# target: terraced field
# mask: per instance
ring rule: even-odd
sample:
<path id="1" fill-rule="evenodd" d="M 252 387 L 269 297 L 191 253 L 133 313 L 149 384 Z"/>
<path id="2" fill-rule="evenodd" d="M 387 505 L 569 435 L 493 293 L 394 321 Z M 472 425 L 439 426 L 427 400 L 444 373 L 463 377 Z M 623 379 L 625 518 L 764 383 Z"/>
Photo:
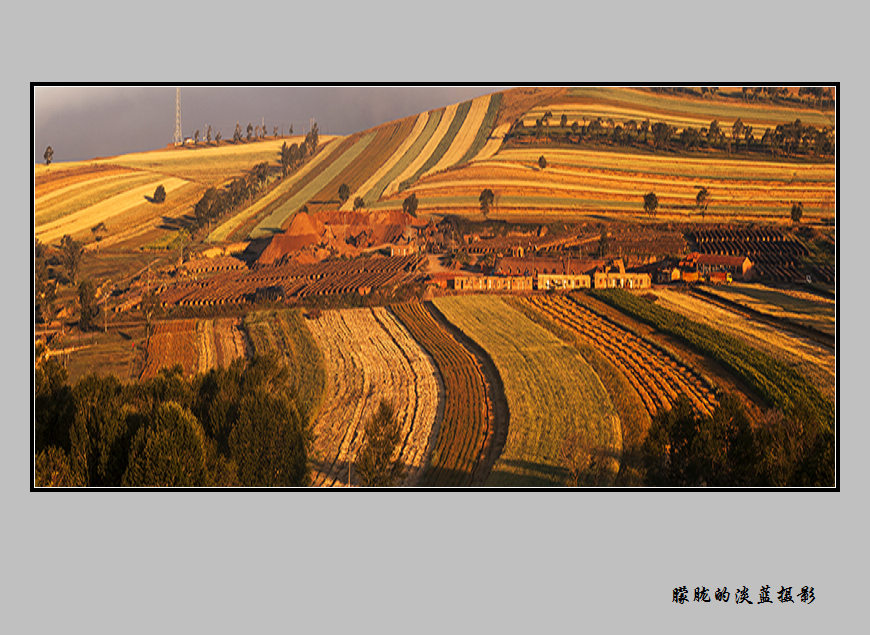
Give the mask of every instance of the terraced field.
<path id="1" fill-rule="evenodd" d="M 643 297 L 619 289 L 591 290 L 593 296 L 664 333 L 669 334 L 681 340 L 696 350 L 717 361 L 741 379 L 756 392 L 767 405 L 789 414 L 809 417 L 832 430 L 834 425 L 835 411 L 833 402 L 825 397 L 818 387 L 790 365 L 726 332 L 720 327 L 712 327 L 656 304 Z"/>
<path id="2" fill-rule="evenodd" d="M 443 486 L 464 486 L 482 483 L 484 463 L 492 447 L 494 436 L 493 406 L 488 397 L 484 373 L 474 356 L 435 320 L 422 303 L 415 302 L 391 306 L 392 311 L 430 355 L 438 368 L 444 385 L 445 401 L 443 416 L 432 452 L 430 466 L 423 480 L 423 484 Z"/>
<path id="3" fill-rule="evenodd" d="M 160 206 L 149 203 L 145 198 L 152 195 L 157 185 L 163 184 L 168 198 L 176 191 L 188 184 L 186 181 L 174 178 L 161 178 L 146 184 L 133 186 L 109 198 L 47 223 L 36 225 L 36 238 L 48 244 L 59 239 L 66 234 L 74 236 L 89 233 L 91 228 L 100 223 L 104 223 L 115 217 L 139 208 L 147 207 L 155 215 L 159 214 Z"/>
<path id="4" fill-rule="evenodd" d="M 431 359 L 396 318 L 383 307 L 372 309 L 351 309 L 323 312 L 321 316 L 306 323 L 324 356 L 327 379 L 324 404 L 313 421 L 312 484 L 319 486 L 347 486 L 349 467 L 351 483 L 358 483 L 351 467 L 363 442 L 365 424 L 375 411 L 383 398 L 393 403 L 403 439 L 397 455 L 404 466 L 403 485 L 416 485 L 425 471 L 438 431 L 439 404 L 443 399 L 438 386 L 437 370 Z"/>
<path id="5" fill-rule="evenodd" d="M 247 355 L 247 346 L 241 322 L 238 318 L 214 318 L 201 320 L 193 319 L 167 320 L 158 322 L 154 326 L 154 330 L 147 342 L 146 352 L 147 356 L 142 378 L 155 377 L 161 369 L 180 364 L 187 375 L 205 372 L 212 368 L 228 366 L 233 360 Z"/>
<path id="6" fill-rule="evenodd" d="M 166 219 L 176 219 L 190 213 L 195 203 L 208 186 L 216 186 L 245 173 L 258 163 L 265 162 L 276 165 L 281 144 L 299 142 L 301 137 L 207 147 L 203 146 L 166 149 L 94 160 L 35 166 L 35 218 L 37 239 L 52 243 L 67 233 L 87 243 L 96 239 L 90 229 L 104 222 L 107 230 L 100 235 L 100 247 L 122 244 L 134 248 L 159 239 L 168 230 L 164 227 Z M 147 200 L 161 183 L 167 192 L 167 201 L 158 205 Z M 328 143 L 332 136 L 321 136 L 322 143 Z"/>
<path id="7" fill-rule="evenodd" d="M 713 119 L 717 119 L 721 126 L 729 128 L 738 117 L 746 124 L 761 130 L 800 119 L 803 123 L 818 126 L 834 126 L 834 111 L 820 111 L 812 109 L 757 103 L 743 103 L 659 94 L 644 90 L 616 87 L 577 87 L 569 90 L 565 99 L 543 104 L 529 110 L 523 117 L 524 125 L 532 126 L 549 111 L 552 115 L 549 125 L 556 125 L 563 114 L 567 115 L 569 126 L 574 120 L 582 124 L 598 117 L 620 123 L 630 120 L 639 122 L 648 119 L 652 122 L 661 121 L 680 128 L 690 126 L 698 128 L 708 126 Z"/>
<path id="8" fill-rule="evenodd" d="M 787 364 L 811 380 L 827 398 L 833 400 L 835 392 L 835 355 L 834 351 L 809 339 L 742 316 L 738 316 L 723 307 L 693 295 L 669 289 L 656 289 L 657 304 L 697 322 L 722 331 L 758 349 Z"/>
<path id="9" fill-rule="evenodd" d="M 564 342 L 495 296 L 438 297 L 433 303 L 449 320 L 483 348 L 494 361 L 502 380 L 510 412 L 507 441 L 486 484 L 506 486 L 542 486 L 563 484 L 568 474 L 558 455 L 565 438 L 577 434 L 588 447 L 598 448 L 613 457 L 611 469 L 614 476 L 622 449 L 622 439 L 618 418 L 601 380 L 573 346 Z"/>
<path id="10" fill-rule="evenodd" d="M 522 300 L 543 313 L 558 324 L 578 334 L 616 366 L 621 369 L 643 401 L 650 416 L 655 416 L 659 411 L 670 409 L 680 393 L 689 397 L 696 411 L 703 415 L 711 415 L 716 404 L 715 387 L 710 385 L 692 369 L 679 362 L 655 345 L 567 297 L 548 295 L 529 298 Z"/>

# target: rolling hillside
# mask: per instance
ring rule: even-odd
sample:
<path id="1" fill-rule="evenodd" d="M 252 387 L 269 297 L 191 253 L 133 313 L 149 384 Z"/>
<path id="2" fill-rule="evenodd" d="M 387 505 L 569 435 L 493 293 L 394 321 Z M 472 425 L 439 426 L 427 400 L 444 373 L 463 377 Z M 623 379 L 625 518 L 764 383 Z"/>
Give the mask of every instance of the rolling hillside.
<path id="1" fill-rule="evenodd" d="M 217 243 L 266 238 L 287 228 L 295 213 L 306 206 L 311 210 L 400 209 L 407 196 L 416 195 L 419 216 L 458 214 L 481 219 L 479 195 L 487 187 L 496 195 L 489 217 L 513 220 L 558 220 L 607 215 L 621 218 L 644 219 L 643 195 L 652 191 L 658 196 L 658 218 L 701 218 L 695 196 L 704 187 L 709 194 L 703 219 L 785 221 L 792 202 L 801 202 L 806 220 L 832 219 L 835 205 L 835 169 L 830 153 L 836 135 L 834 112 L 787 101 L 752 102 L 725 95 L 666 94 L 642 88 L 582 87 L 574 88 L 520 88 L 484 96 L 387 123 L 344 137 L 322 137 L 316 154 L 282 179 L 279 167 L 280 145 L 301 142 L 301 137 L 205 147 L 183 147 L 35 168 L 36 237 L 52 243 L 68 233 L 81 240 L 138 247 L 151 242 L 169 242 L 181 219 L 192 215 L 193 207 L 208 187 L 220 187 L 264 161 L 270 165 L 269 181 L 259 195 L 209 226 L 208 241 Z M 159 205 L 147 200 L 159 184 L 168 191 L 167 201 Z M 347 185 L 350 197 L 339 199 L 340 186 Z"/>

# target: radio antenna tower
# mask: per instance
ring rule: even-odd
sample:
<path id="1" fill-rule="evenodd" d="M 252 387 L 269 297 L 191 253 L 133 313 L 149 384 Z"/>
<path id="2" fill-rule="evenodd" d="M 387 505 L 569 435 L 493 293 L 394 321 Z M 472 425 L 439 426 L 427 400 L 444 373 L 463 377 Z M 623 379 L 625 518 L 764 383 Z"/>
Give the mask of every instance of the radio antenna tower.
<path id="1" fill-rule="evenodd" d="M 181 145 L 183 140 L 182 137 L 181 118 L 180 95 L 180 87 L 176 87 L 176 107 L 175 124 L 174 141 L 175 145 Z"/>

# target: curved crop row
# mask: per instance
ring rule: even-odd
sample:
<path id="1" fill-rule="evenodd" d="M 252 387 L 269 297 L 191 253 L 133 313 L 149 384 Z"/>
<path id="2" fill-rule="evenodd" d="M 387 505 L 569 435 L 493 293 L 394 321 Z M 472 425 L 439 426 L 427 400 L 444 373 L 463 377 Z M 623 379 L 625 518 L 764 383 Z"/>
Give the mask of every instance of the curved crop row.
<path id="1" fill-rule="evenodd" d="M 466 486 L 471 484 L 476 470 L 485 456 L 487 448 L 493 441 L 493 418 L 492 407 L 487 397 L 486 384 L 483 372 L 473 355 L 433 318 L 423 304 L 415 302 L 391 306 L 391 310 L 430 355 L 440 371 L 444 386 L 445 398 L 444 412 L 432 453 L 430 466 L 425 478 L 426 484 L 449 486 Z"/>
<path id="2" fill-rule="evenodd" d="M 433 433 L 440 398 L 435 368 L 431 360 L 401 324 L 385 308 L 324 311 L 319 318 L 309 320 L 308 325 L 324 356 L 328 387 L 322 408 L 314 420 L 313 469 L 312 484 L 322 486 L 346 485 L 349 471 L 352 484 L 357 482 L 351 467 L 363 441 L 365 425 L 383 398 L 392 403 L 401 429 L 401 442 L 398 457 L 404 467 L 403 485 L 416 485 L 425 467 L 434 437 Z"/>
<path id="3" fill-rule="evenodd" d="M 560 456 L 566 439 L 576 436 L 590 451 L 601 452 L 610 457 L 611 475 L 615 475 L 617 463 L 622 451 L 622 440 L 618 417 L 601 380 L 573 346 L 564 342 L 496 297 L 479 295 L 437 298 L 434 303 L 447 319 L 482 347 L 494 361 L 502 380 L 510 412 L 507 440 L 487 482 L 492 485 L 519 486 L 561 485 L 569 475 Z"/>
<path id="4" fill-rule="evenodd" d="M 806 378 L 789 366 L 721 330 L 710 327 L 658 306 L 649 301 L 619 289 L 593 290 L 593 295 L 611 305 L 664 332 L 669 333 L 686 342 L 697 350 L 717 360 L 740 377 L 758 393 L 768 404 L 789 413 L 797 410 L 833 429 L 834 421 L 834 406 Z"/>
<path id="5" fill-rule="evenodd" d="M 582 306 L 562 296 L 535 296 L 524 301 L 561 325 L 580 335 L 614 364 L 620 367 L 642 399 L 650 415 L 654 416 L 660 409 L 669 409 L 680 392 L 688 396 L 696 410 L 703 415 L 711 415 L 717 401 L 710 386 L 705 385 L 701 378 L 689 368 L 665 355 L 660 349 Z"/>

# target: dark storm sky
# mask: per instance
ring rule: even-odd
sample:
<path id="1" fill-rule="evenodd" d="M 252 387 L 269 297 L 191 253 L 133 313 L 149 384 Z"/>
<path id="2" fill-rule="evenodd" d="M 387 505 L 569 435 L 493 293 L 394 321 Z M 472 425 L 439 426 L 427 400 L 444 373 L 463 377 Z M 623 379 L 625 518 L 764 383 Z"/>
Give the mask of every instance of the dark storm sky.
<path id="1" fill-rule="evenodd" d="M 506 88 L 497 86 L 355 87 L 181 87 L 182 128 L 184 136 L 192 137 L 196 129 L 200 129 L 204 137 L 206 123 L 222 133 L 224 138 L 231 138 L 237 120 L 245 128 L 248 122 L 258 124 L 264 119 L 270 135 L 274 125 L 287 126 L 292 123 L 295 133 L 306 129 L 310 116 L 317 120 L 321 133 L 348 134 L 392 120 Z M 41 162 L 45 146 L 52 145 L 55 161 L 77 160 L 159 148 L 172 141 L 175 125 L 175 87 L 52 87 L 35 87 L 34 94 L 34 137 L 35 161 Z"/>

